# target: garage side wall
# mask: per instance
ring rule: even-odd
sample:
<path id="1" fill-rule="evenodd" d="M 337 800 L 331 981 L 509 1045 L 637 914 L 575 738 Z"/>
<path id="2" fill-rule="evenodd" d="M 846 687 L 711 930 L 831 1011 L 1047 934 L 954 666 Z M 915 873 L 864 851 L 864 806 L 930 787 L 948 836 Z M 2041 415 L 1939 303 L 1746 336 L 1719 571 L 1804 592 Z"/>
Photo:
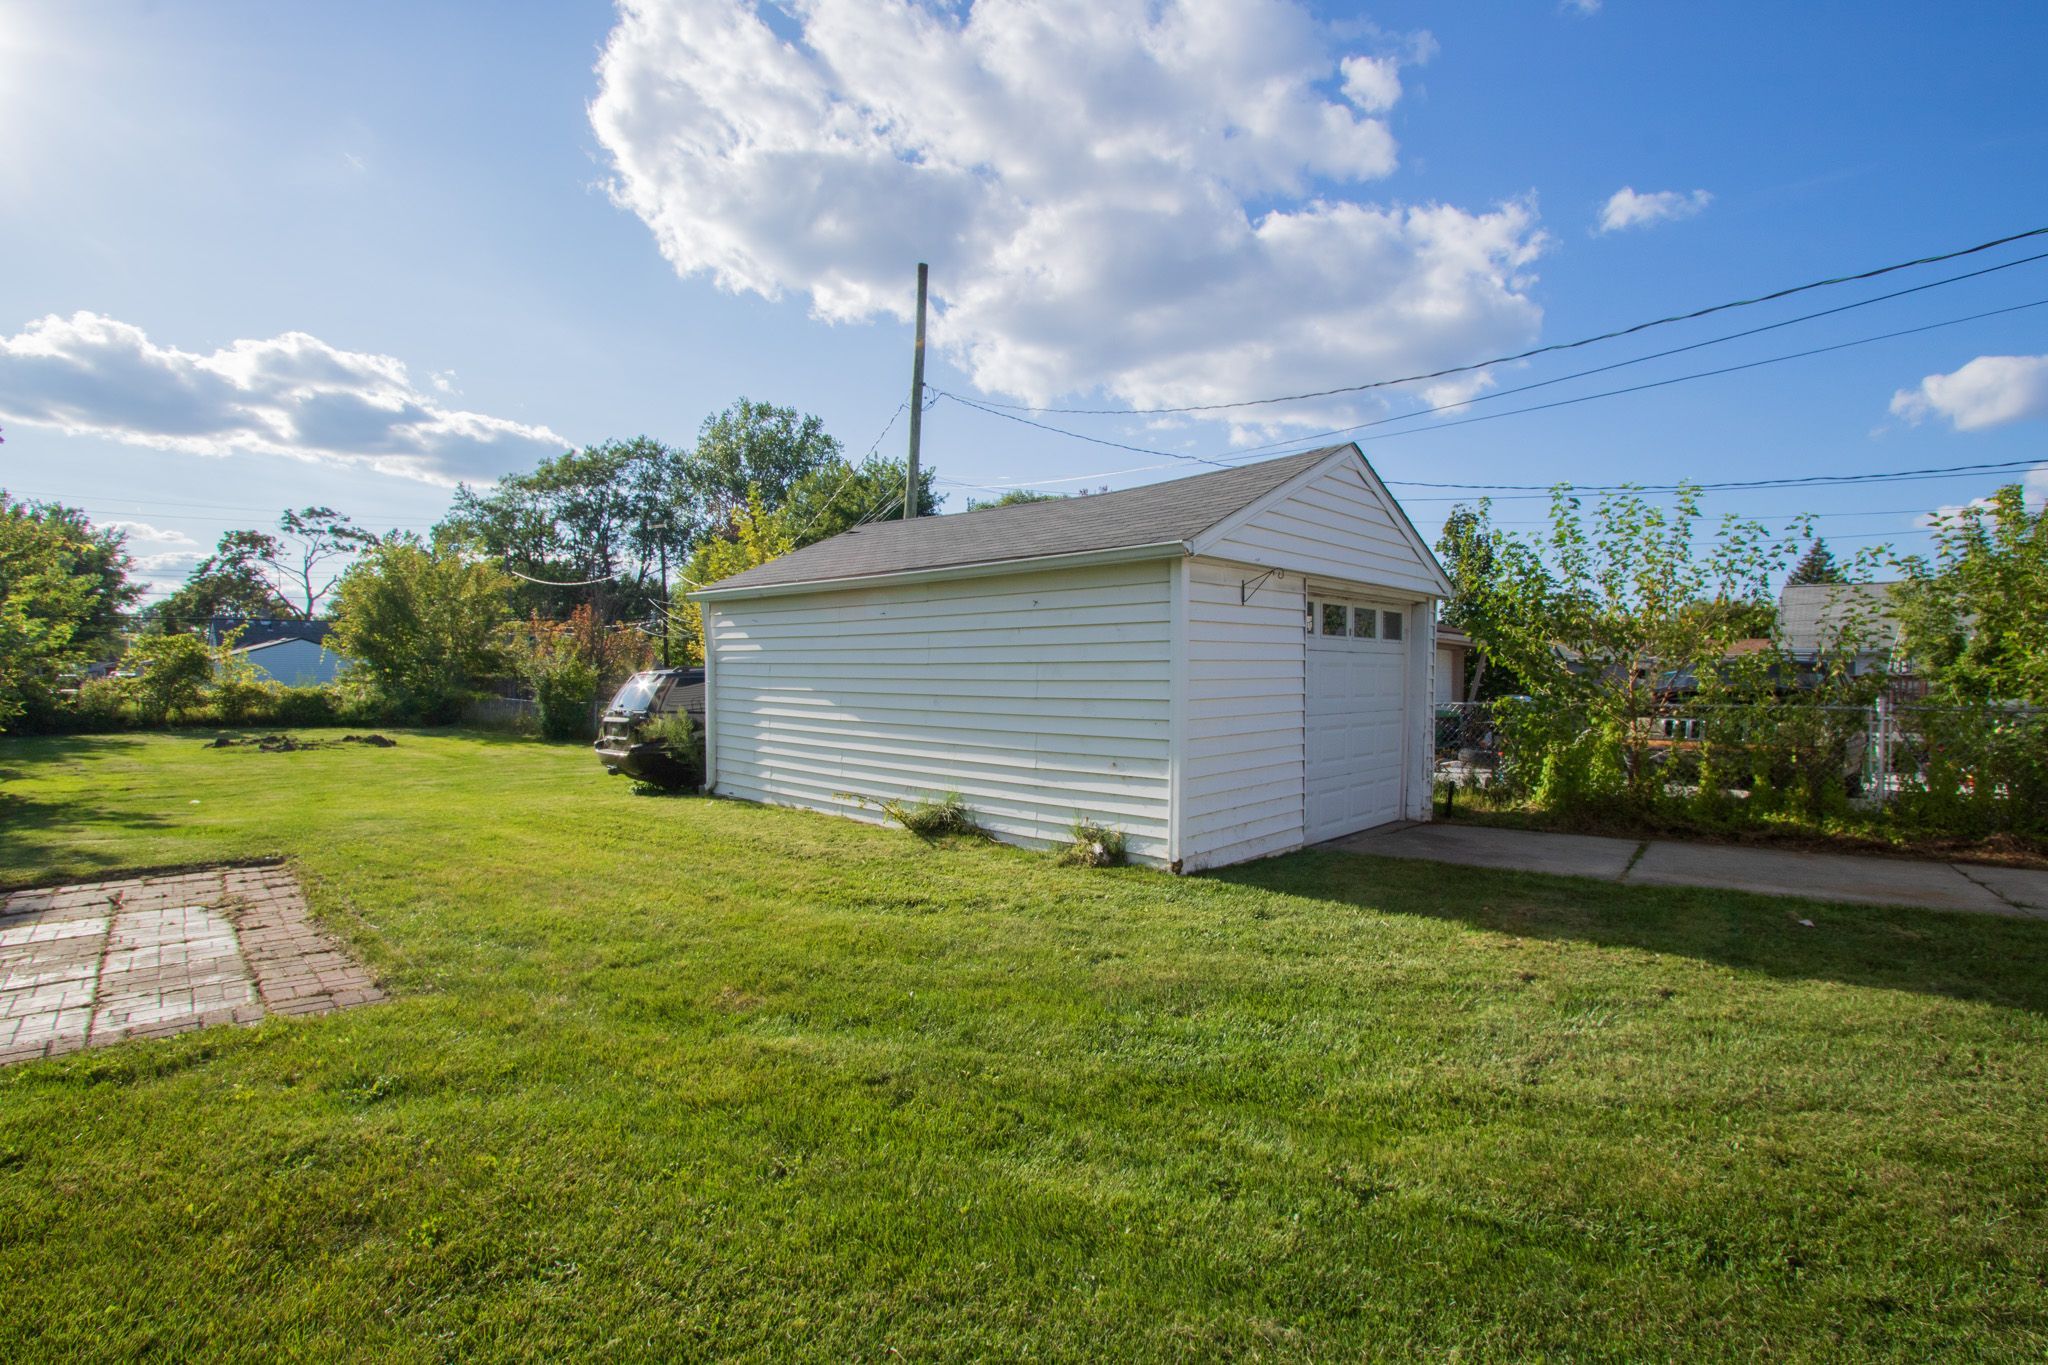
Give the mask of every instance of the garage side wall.
<path id="1" fill-rule="evenodd" d="M 1261 569 L 1198 558 L 1189 563 L 1184 761 L 1180 850 L 1184 872 L 1221 866 L 1299 847 L 1303 833 L 1303 682 L 1304 678 L 1303 579 L 1293 574 L 1264 577 Z"/>
<path id="2" fill-rule="evenodd" d="M 1125 831 L 1132 859 L 1160 866 L 1167 862 L 1171 701 L 1169 561 L 1159 561 L 706 603 L 715 662 L 716 791 L 726 795 L 877 820 L 887 818 L 854 798 L 915 800 L 957 791 L 985 829 L 1006 841 L 1037 845 L 1066 841 L 1077 813 Z"/>

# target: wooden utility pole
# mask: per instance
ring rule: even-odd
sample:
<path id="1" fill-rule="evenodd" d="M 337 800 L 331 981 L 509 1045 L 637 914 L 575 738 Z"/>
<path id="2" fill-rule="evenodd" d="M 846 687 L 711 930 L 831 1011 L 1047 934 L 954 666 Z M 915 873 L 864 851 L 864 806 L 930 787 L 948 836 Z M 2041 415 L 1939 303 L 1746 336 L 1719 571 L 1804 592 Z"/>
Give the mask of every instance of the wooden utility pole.
<path id="1" fill-rule="evenodd" d="M 902 518 L 907 520 L 917 516 L 919 504 L 921 421 L 923 402 L 928 263 L 919 263 L 917 269 L 917 294 L 913 373 L 909 415 L 909 435 L 906 488 Z"/>

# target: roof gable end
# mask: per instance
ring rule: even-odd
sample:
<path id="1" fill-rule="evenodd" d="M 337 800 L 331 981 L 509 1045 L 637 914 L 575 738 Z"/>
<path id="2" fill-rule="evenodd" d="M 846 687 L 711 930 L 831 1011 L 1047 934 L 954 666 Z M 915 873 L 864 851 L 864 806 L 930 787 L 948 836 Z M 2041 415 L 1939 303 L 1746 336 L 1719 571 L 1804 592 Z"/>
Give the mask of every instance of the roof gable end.
<path id="1" fill-rule="evenodd" d="M 1324 457 L 1192 539 L 1190 552 L 1332 579 L 1364 582 L 1408 590 L 1422 596 L 1449 597 L 1452 587 L 1432 552 L 1355 443 L 1326 452 Z"/>

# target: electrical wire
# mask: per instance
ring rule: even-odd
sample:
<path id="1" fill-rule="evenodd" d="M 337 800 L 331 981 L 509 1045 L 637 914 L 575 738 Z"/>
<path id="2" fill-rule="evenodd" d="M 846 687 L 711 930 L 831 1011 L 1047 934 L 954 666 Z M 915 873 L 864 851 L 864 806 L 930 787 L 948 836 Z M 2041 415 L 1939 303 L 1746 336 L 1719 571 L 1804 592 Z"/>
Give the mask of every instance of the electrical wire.
<path id="1" fill-rule="evenodd" d="M 2021 304 L 1819 347 L 1549 402 L 1388 433 L 1367 440 L 1379 441 L 1580 404 L 1802 359 L 2048 305 L 2048 297 Z M 1245 462 L 1242 454 L 1220 458 L 1188 455 L 1112 441 L 1058 427 L 948 394 L 953 400 L 994 416 L 1092 444 L 1103 445 L 1140 454 L 1209 465 L 1219 468 L 1237 468 Z M 1399 415 L 1309 437 L 1296 438 L 1297 452 L 1314 448 L 1313 442 L 1427 414 L 1419 412 Z M 1413 481 L 1389 481 L 1409 485 Z M 1465 402 L 1445 407 L 1468 406 Z"/>
<path id="2" fill-rule="evenodd" d="M 910 400 L 906 398 L 898 407 L 862 457 L 859 464 L 849 463 L 848 472 L 822 506 L 792 537 L 792 541 L 800 540 L 831 508 L 869 460 L 873 459 L 881 443 L 909 407 Z"/>
<path id="3" fill-rule="evenodd" d="M 600 577 L 575 581 L 560 581 L 543 579 L 531 576 L 506 566 L 505 572 L 524 581 L 544 586 L 566 588 L 581 587 L 616 581 L 623 577 L 622 571 Z"/>
<path id="4" fill-rule="evenodd" d="M 998 403 L 993 405 L 1009 411 L 1072 415 L 1162 415 L 1226 410 L 1308 400 L 1438 379 L 1617 339 L 1659 327 L 1690 321 L 1727 311 L 1754 306 L 1821 289 L 1873 279 L 1904 270 L 1974 255 L 2022 240 L 2048 235 L 2048 227 L 2038 227 L 1960 249 L 1934 254 L 1850 274 L 1839 275 L 1642 322 L 1571 341 L 1548 344 L 1512 354 L 1430 372 L 1294 394 L 1219 403 L 1141 408 L 1090 408 Z"/>

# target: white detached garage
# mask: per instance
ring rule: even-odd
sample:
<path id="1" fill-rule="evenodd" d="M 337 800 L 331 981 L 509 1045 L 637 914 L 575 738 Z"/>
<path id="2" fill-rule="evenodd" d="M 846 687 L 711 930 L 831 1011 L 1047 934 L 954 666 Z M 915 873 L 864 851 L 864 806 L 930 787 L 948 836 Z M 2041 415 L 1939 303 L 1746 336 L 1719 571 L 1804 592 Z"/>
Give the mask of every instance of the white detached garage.
<path id="1" fill-rule="evenodd" d="M 1120 492 L 858 527 L 692 594 L 704 609 L 707 662 L 707 784 L 720 795 L 880 819 L 861 798 L 917 799 L 957 791 L 991 835 L 1032 846 L 1064 842 L 1077 815 L 1125 831 L 1132 859 L 1182 872 L 1226 865 L 1430 812 L 1435 604 L 1449 588 L 1431 553 L 1354 444 Z"/>

